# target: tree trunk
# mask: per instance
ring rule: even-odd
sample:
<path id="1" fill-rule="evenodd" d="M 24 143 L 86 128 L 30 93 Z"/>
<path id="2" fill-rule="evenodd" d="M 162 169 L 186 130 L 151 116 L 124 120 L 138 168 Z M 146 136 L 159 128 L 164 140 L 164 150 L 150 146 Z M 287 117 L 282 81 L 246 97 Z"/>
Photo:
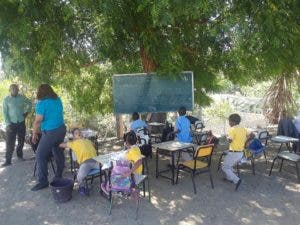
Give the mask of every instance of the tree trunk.
<path id="1" fill-rule="evenodd" d="M 117 114 L 116 117 L 116 122 L 117 138 L 121 139 L 122 137 L 123 139 L 124 132 L 123 119 L 121 114 Z"/>
<path id="2" fill-rule="evenodd" d="M 141 46 L 140 49 L 140 55 L 142 62 L 144 72 L 147 73 L 155 72 L 157 65 L 153 59 L 150 59 L 152 58 L 148 56 L 143 46 Z M 121 115 L 116 115 L 116 122 L 117 136 L 118 138 L 122 138 L 124 133 L 124 129 L 122 117 Z"/>
<path id="3" fill-rule="evenodd" d="M 296 81 L 295 77 L 291 76 L 289 75 L 291 74 L 283 74 L 275 80 L 267 91 L 264 97 L 264 107 L 265 115 L 269 121 L 269 122 L 273 124 L 278 123 L 279 117 L 282 112 L 283 111 L 287 111 L 289 114 L 293 112 L 296 107 L 296 105 L 295 101 L 293 97 L 292 90 L 293 83 Z"/>
<path id="4" fill-rule="evenodd" d="M 145 51 L 144 47 L 142 45 L 140 48 L 140 54 L 142 62 L 144 72 L 147 73 L 155 72 L 155 71 L 157 67 L 157 65 L 154 60 L 149 57 Z"/>

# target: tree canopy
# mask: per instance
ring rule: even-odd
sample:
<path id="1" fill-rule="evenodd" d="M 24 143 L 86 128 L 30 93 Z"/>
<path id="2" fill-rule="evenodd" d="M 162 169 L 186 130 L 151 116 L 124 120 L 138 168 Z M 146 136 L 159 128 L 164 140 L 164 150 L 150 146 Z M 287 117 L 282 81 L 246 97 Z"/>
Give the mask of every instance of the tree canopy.
<path id="1" fill-rule="evenodd" d="M 73 104 L 80 110 L 88 112 L 108 112 L 112 110 L 111 77 L 113 73 L 149 72 L 157 72 L 163 76 L 169 76 L 185 70 L 194 71 L 195 87 L 195 102 L 203 104 L 209 101 L 205 93 L 219 89 L 218 77 L 222 75 L 235 83 L 245 84 L 252 80 L 266 80 L 284 73 L 290 73 L 299 68 L 300 58 L 300 2 L 296 0 L 230 1 L 168 0 L 76 0 L 72 1 L 64 0 L 5 0 L 0 2 L 0 50 L 3 60 L 3 66 L 6 76 L 17 76 L 34 85 L 43 82 L 62 86 L 71 95 Z"/>

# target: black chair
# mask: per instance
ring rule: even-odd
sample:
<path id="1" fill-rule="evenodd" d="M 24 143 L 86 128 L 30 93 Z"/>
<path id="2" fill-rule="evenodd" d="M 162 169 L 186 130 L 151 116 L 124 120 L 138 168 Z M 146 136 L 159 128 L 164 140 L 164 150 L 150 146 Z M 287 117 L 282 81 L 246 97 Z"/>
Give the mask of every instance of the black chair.
<path id="1" fill-rule="evenodd" d="M 274 164 L 277 159 L 281 159 L 281 163 L 280 165 L 279 172 L 281 172 L 283 164 L 283 160 L 284 162 L 285 160 L 290 162 L 295 163 L 296 171 L 299 184 L 300 182 L 300 174 L 298 164 L 300 161 L 300 155 L 293 153 L 292 153 L 288 151 L 283 151 L 279 153 L 278 154 L 273 160 L 269 174 L 269 176 L 271 175 Z"/>
<path id="2" fill-rule="evenodd" d="M 269 132 L 267 131 L 261 131 L 260 133 L 259 131 L 258 138 L 261 142 L 264 147 L 263 152 L 266 163 L 267 166 L 267 164 L 266 151 L 268 143 L 268 141 L 270 138 Z"/>
<path id="3" fill-rule="evenodd" d="M 207 142 L 208 136 L 206 132 L 194 132 L 193 135 L 196 142 L 196 144 L 201 145 L 205 145 Z"/>

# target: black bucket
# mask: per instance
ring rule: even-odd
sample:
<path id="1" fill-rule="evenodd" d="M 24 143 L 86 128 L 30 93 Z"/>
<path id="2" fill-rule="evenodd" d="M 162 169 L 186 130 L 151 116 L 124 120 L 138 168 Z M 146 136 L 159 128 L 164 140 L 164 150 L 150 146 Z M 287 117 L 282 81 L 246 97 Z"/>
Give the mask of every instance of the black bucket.
<path id="1" fill-rule="evenodd" d="M 59 203 L 63 203 L 69 201 L 72 197 L 72 193 L 74 184 L 73 180 L 62 178 L 60 179 L 56 179 L 52 182 L 50 184 L 52 194 L 55 201 L 55 202 Z"/>

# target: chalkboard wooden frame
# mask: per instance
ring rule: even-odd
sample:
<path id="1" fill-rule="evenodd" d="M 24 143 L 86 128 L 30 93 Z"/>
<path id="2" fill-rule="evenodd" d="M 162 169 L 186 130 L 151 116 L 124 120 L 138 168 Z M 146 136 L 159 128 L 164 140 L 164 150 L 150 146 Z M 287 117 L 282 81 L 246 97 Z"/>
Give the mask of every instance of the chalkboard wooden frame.
<path id="1" fill-rule="evenodd" d="M 113 86 L 114 108 L 115 114 L 130 114 L 134 112 L 172 112 L 177 111 L 179 107 L 183 106 L 187 108 L 187 110 L 193 110 L 194 106 L 194 89 L 193 72 L 189 71 L 185 71 L 179 75 L 171 78 L 169 77 L 165 78 L 165 77 L 154 74 L 139 73 L 135 74 L 115 74 L 113 77 Z"/>

